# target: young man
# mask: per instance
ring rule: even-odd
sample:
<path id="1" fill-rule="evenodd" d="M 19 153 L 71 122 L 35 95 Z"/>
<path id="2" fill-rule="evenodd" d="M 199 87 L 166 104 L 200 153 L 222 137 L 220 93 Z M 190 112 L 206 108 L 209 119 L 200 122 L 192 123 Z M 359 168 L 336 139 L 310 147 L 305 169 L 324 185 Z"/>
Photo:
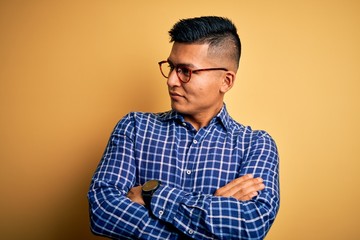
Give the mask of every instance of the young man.
<path id="1" fill-rule="evenodd" d="M 234 121 L 229 115 L 223 102 L 224 94 L 231 89 L 234 83 L 239 63 L 241 47 L 236 28 L 229 19 L 218 17 L 202 17 L 182 20 L 175 24 L 170 33 L 173 46 L 168 59 L 159 63 L 162 75 L 166 78 L 170 97 L 172 110 L 158 114 L 133 112 L 124 117 L 114 129 L 105 152 L 92 180 L 88 196 L 89 200 L 92 231 L 97 234 L 117 239 L 263 239 L 274 221 L 279 207 L 278 156 L 276 146 L 271 137 L 265 131 L 255 131 Z"/>

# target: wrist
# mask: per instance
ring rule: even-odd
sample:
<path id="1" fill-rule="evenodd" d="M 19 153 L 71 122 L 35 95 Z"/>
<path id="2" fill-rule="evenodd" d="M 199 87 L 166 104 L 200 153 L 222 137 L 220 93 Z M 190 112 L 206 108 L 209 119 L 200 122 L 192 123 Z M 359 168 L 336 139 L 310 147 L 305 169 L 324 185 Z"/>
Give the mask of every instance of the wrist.
<path id="1" fill-rule="evenodd" d="M 161 183 L 159 180 L 148 180 L 142 187 L 142 197 L 144 201 L 145 205 L 145 207 L 149 209 L 152 197 L 156 190 L 160 187 Z"/>

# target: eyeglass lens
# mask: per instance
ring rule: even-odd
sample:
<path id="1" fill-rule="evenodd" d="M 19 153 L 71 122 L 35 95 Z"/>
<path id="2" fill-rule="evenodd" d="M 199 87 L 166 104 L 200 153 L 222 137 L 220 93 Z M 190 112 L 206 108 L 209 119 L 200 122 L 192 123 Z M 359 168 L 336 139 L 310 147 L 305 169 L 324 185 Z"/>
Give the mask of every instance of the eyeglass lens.
<path id="1" fill-rule="evenodd" d="M 186 82 L 187 82 L 190 80 L 191 74 L 191 70 L 188 68 L 184 66 L 173 66 L 167 62 L 161 62 L 160 65 L 161 71 L 164 77 L 167 78 L 168 78 L 172 71 L 175 70 L 177 75 L 181 81 Z"/>

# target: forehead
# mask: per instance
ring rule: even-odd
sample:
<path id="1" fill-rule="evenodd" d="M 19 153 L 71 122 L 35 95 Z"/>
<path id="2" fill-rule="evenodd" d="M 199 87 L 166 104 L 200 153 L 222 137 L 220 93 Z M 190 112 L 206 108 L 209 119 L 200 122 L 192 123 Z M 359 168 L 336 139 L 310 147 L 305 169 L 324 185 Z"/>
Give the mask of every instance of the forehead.
<path id="1" fill-rule="evenodd" d="M 172 49 L 169 57 L 168 60 L 174 64 L 180 64 L 193 65 L 195 66 L 204 64 L 208 62 L 209 60 L 208 55 L 208 51 L 209 45 L 207 44 L 183 43 L 179 43 L 175 42 L 172 47 Z"/>

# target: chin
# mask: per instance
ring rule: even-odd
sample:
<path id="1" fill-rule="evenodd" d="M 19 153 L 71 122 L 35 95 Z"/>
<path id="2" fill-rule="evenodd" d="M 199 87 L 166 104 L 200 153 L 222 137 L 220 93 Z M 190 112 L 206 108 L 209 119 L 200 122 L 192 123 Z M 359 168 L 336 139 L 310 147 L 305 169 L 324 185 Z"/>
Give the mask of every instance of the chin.
<path id="1" fill-rule="evenodd" d="M 186 112 L 186 107 L 180 105 L 180 104 L 172 102 L 171 105 L 172 110 L 173 110 L 182 114 L 185 114 Z"/>

